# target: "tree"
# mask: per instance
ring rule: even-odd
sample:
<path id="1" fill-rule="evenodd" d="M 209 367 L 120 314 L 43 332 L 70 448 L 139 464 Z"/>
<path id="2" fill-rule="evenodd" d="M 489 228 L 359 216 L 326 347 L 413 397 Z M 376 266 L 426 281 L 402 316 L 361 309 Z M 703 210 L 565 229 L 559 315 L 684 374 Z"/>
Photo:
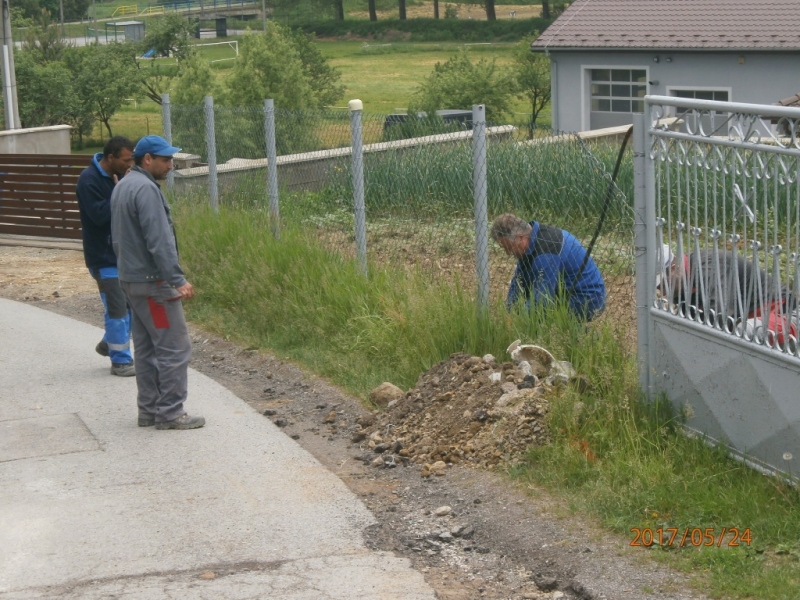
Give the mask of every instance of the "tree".
<path id="1" fill-rule="evenodd" d="M 368 5 L 369 15 L 370 21 L 374 22 L 377 21 L 376 0 L 368 0 Z"/>
<path id="2" fill-rule="evenodd" d="M 194 29 L 194 25 L 186 19 L 176 14 L 169 14 L 152 21 L 145 37 L 139 44 L 139 51 L 134 56 L 134 60 L 140 82 L 146 97 L 161 105 L 163 94 L 169 91 L 172 81 L 180 71 L 180 65 L 196 53 L 190 42 Z M 173 56 L 178 61 L 178 66 L 161 64 L 151 60 L 142 60 L 142 55 L 152 51 L 157 56 Z"/>
<path id="3" fill-rule="evenodd" d="M 466 51 L 462 50 L 446 62 L 436 64 L 433 71 L 423 82 L 413 95 L 409 112 L 413 114 L 419 110 L 426 111 L 430 116 L 438 109 L 469 109 L 475 104 L 485 104 L 487 120 L 496 120 L 510 111 L 510 101 L 514 91 L 512 86 L 513 80 L 509 73 L 497 66 L 496 62 L 483 59 L 476 63 L 471 62 Z"/>
<path id="4" fill-rule="evenodd" d="M 495 0 L 485 0 L 485 9 L 487 17 L 487 21 L 496 21 Z"/>
<path id="5" fill-rule="evenodd" d="M 342 21 L 345 19 L 344 12 L 343 0 L 335 0 L 336 20 Z"/>
<path id="6" fill-rule="evenodd" d="M 438 19 L 440 18 L 439 13 L 439 0 L 433 0 L 434 15 L 434 19 Z"/>
<path id="7" fill-rule="evenodd" d="M 78 20 L 88 16 L 88 10 L 91 0 L 62 0 L 65 20 Z M 60 10 L 59 0 L 39 0 L 40 6 L 48 10 L 50 14 L 55 16 L 60 14 Z"/>
<path id="8" fill-rule="evenodd" d="M 530 46 L 534 38 L 521 41 L 514 50 L 512 69 L 517 95 L 527 100 L 531 113 L 529 124 L 529 137 L 533 137 L 536 122 L 538 115 L 550 100 L 551 88 L 551 80 L 549 60 L 542 54 L 530 52 Z"/>
<path id="9" fill-rule="evenodd" d="M 164 57 L 172 56 L 179 61 L 188 58 L 193 51 L 191 41 L 194 31 L 195 25 L 178 14 L 172 13 L 151 20 L 148 24 L 147 32 L 140 44 L 143 53 L 153 49 L 156 55 Z"/>
<path id="10" fill-rule="evenodd" d="M 341 73 L 329 65 L 327 61 L 313 42 L 313 36 L 305 34 L 302 30 L 292 30 L 284 29 L 284 35 L 288 36 L 297 51 L 305 72 L 316 98 L 319 107 L 335 104 L 344 94 L 344 88 L 340 83 Z"/>
<path id="11" fill-rule="evenodd" d="M 402 20 L 406 20 L 406 1 L 404 0 L 399 0 L 399 19 Z"/>
<path id="12" fill-rule="evenodd" d="M 37 23 L 25 30 L 22 48 L 30 53 L 31 57 L 40 64 L 62 60 L 66 51 L 71 45 L 61 36 L 59 25 L 51 20 L 50 15 L 46 10 L 42 10 Z"/>
<path id="13" fill-rule="evenodd" d="M 97 120 L 101 121 L 106 127 L 109 137 L 114 136 L 109 121 L 126 100 L 139 89 L 140 81 L 133 58 L 137 48 L 131 43 L 112 43 L 107 45 L 93 45 L 72 49 L 66 56 L 67 65 L 73 72 L 75 86 L 85 108 L 91 112 Z"/>
<path id="14" fill-rule="evenodd" d="M 171 101 L 178 105 L 186 106 L 201 105 L 204 101 L 204 97 L 208 95 L 215 96 L 218 89 L 214 75 L 207 60 L 196 54 L 185 60 L 181 66 L 181 70 L 173 91 Z"/>
<path id="15" fill-rule="evenodd" d="M 542 7 L 541 16 L 542 18 L 549 19 L 551 18 L 551 13 L 549 4 L 549 0 L 541 0 Z"/>
<path id="16" fill-rule="evenodd" d="M 240 55 L 227 82 L 227 99 L 231 104 L 255 106 L 260 106 L 266 98 L 274 99 L 276 107 L 289 108 L 297 110 L 307 109 L 316 105 L 316 100 L 298 51 L 290 39 L 285 36 L 281 28 L 272 21 L 264 34 L 245 36 L 241 43 Z"/>
<path id="17" fill-rule="evenodd" d="M 19 111 L 22 127 L 36 127 L 60 124 L 74 124 L 76 116 L 80 111 L 81 103 L 73 84 L 73 75 L 64 63 L 59 61 L 43 62 L 31 50 L 23 49 L 16 57 L 15 71 L 17 76 Z"/>

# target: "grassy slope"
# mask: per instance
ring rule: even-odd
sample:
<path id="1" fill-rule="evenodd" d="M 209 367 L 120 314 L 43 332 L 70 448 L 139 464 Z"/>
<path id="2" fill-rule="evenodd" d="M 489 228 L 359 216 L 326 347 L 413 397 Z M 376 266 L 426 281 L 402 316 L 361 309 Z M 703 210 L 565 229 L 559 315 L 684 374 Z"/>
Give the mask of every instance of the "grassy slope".
<path id="1" fill-rule="evenodd" d="M 506 313 L 500 302 L 491 307 L 487 325 L 478 324 L 471 292 L 396 272 L 389 267 L 371 264 L 369 279 L 362 278 L 356 265 L 315 245 L 312 231 L 285 230 L 280 242 L 271 237 L 264 212 L 223 208 L 214 216 L 204 204 L 198 206 L 176 203 L 185 265 L 200 294 L 187 308 L 191 318 L 244 344 L 261 346 L 303 363 L 362 397 L 377 383 L 390 380 L 407 389 L 420 372 L 456 351 L 503 356 L 506 344 L 517 337 L 540 343 L 587 375 L 593 387 L 584 394 L 568 387 L 551 405 L 550 423 L 554 443 L 533 450 L 527 463 L 513 471 L 512 476 L 547 488 L 564 498 L 566 510 L 592 514 L 608 528 L 632 539 L 631 527 L 681 531 L 672 545 L 641 552 L 691 573 L 697 587 L 713 598 L 797 599 L 800 595 L 800 492 L 778 480 L 767 478 L 678 431 L 679 418 L 663 404 L 649 405 L 637 401 L 635 363 L 627 347 L 607 326 L 586 330 L 560 313 L 534 313 L 531 319 Z M 750 539 L 730 548 L 730 533 L 720 546 L 697 548 L 690 541 L 679 547 L 684 529 L 710 530 L 716 541 L 724 528 L 749 529 Z"/>

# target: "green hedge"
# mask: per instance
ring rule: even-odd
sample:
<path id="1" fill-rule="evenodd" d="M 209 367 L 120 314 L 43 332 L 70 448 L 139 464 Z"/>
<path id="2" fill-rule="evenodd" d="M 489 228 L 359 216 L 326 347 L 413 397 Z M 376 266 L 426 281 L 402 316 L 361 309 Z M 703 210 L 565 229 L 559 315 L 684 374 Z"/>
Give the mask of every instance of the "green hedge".
<path id="1" fill-rule="evenodd" d="M 390 19 L 373 22 L 366 20 L 324 21 L 292 24 L 306 32 L 325 37 L 356 37 L 368 39 L 382 39 L 388 35 L 396 36 L 398 31 L 410 34 L 409 41 L 515 41 L 542 31 L 553 21 L 539 18 L 527 19 L 515 19 L 488 21 L 453 19 L 436 19 L 416 18 L 404 20 Z"/>

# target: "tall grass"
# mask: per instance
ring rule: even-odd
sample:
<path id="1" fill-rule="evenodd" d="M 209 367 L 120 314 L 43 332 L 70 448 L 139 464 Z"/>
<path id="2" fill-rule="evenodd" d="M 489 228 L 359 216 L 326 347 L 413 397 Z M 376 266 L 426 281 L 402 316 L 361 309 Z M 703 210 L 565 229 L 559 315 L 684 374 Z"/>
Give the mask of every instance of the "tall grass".
<path id="1" fill-rule="evenodd" d="M 223 207 L 217 216 L 200 204 L 176 203 L 175 212 L 181 223 L 181 250 L 191 279 L 198 289 L 198 300 L 186 306 L 192 318 L 244 342 L 270 348 L 307 365 L 361 396 L 383 381 L 390 380 L 403 387 L 411 387 L 420 373 L 454 352 L 492 353 L 501 358 L 508 344 L 516 338 L 537 339 L 550 345 L 559 355 L 580 360 L 579 343 L 583 329 L 569 319 L 566 310 L 535 316 L 507 313 L 501 304 L 492 307 L 488 321 L 478 320 L 472 291 L 456 285 L 434 284 L 424 274 L 370 266 L 370 276 L 364 279 L 354 261 L 347 260 L 315 243 L 313 230 L 285 229 L 279 242 L 270 235 L 265 213 Z M 564 337 L 564 327 L 571 332 Z"/>
<path id="2" fill-rule="evenodd" d="M 638 400 L 635 359 L 629 348 L 608 325 L 584 327 L 559 306 L 526 314 L 507 313 L 499 300 L 493 303 L 484 320 L 478 318 L 472 292 L 454 284 L 433 281 L 423 274 L 371 264 L 368 278 L 362 275 L 354 262 L 319 245 L 314 229 L 291 226 L 284 229 L 280 240 L 272 238 L 265 210 L 251 206 L 223 206 L 217 216 L 201 204 L 183 200 L 175 204 L 183 260 L 199 294 L 187 307 L 190 318 L 243 344 L 259 346 L 301 363 L 361 397 L 381 381 L 391 381 L 404 388 L 411 387 L 421 373 L 453 352 L 492 353 L 503 361 L 507 344 L 518 338 L 548 347 L 558 359 L 570 360 L 592 383 L 587 392 L 567 387 L 551 402 L 550 421 L 553 443 L 530 451 L 527 462 L 510 473 L 518 479 L 540 485 L 568 499 L 570 509 L 593 514 L 610 529 L 631 537 L 630 528 L 712 528 L 717 536 L 725 526 L 751 530 L 751 546 L 698 548 L 673 546 L 640 550 L 691 573 L 697 586 L 714 598 L 800 598 L 800 492 L 778 480 L 767 478 L 728 458 L 723 450 L 681 434 L 681 419 L 664 399 L 649 405 Z"/>

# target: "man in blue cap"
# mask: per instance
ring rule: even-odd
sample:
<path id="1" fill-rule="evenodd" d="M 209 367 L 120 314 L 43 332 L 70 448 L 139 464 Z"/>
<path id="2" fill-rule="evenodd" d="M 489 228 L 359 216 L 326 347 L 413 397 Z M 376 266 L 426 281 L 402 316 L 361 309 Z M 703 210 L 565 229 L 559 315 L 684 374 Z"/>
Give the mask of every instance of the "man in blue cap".
<path id="1" fill-rule="evenodd" d="M 186 279 L 178 261 L 177 243 L 169 206 L 158 184 L 172 170 L 173 155 L 181 150 L 172 146 L 161 136 L 147 136 L 138 141 L 133 152 L 135 166 L 115 188 L 111 200 L 111 225 L 113 246 L 116 254 L 120 282 L 132 311 L 132 336 L 136 352 L 136 377 L 138 392 L 138 426 L 143 427 L 154 425 L 156 429 L 196 429 L 206 424 L 204 417 L 188 415 L 183 407 L 188 391 L 188 366 L 191 353 L 191 344 L 181 302 L 193 298 L 194 288 Z"/>
<path id="2" fill-rule="evenodd" d="M 97 283 L 104 309 L 104 337 L 96 346 L 96 353 L 111 359 L 111 375 L 127 377 L 135 375 L 135 370 L 130 345 L 130 314 L 125 297 L 119 284 L 116 257 L 112 247 L 110 221 L 111 217 L 110 200 L 115 185 L 133 165 L 134 144 L 124 136 L 114 136 L 107 142 L 102 152 L 95 154 L 91 164 L 79 175 L 76 192 L 81 217 L 83 247 L 86 266 Z"/>

